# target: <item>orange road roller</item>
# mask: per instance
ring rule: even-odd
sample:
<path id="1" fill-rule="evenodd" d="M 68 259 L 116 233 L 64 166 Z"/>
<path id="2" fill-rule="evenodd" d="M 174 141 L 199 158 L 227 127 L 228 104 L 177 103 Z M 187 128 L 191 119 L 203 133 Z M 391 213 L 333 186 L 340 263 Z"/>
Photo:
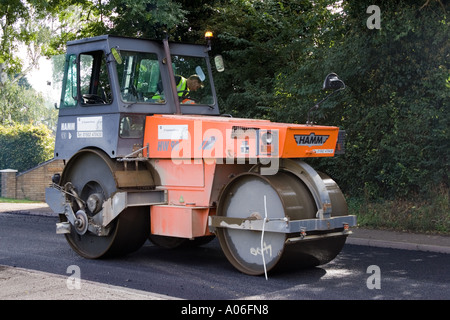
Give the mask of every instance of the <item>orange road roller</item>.
<path id="1" fill-rule="evenodd" d="M 64 235 L 72 249 L 81 256 L 92 259 L 128 254 L 138 249 L 148 240 L 161 247 L 170 248 L 202 245 L 217 237 L 226 258 L 237 270 L 250 275 L 262 275 L 281 265 L 309 267 L 327 263 L 339 255 L 352 226 L 356 226 L 356 217 L 348 214 L 346 202 L 337 184 L 326 174 L 316 171 L 304 161 L 316 157 L 332 157 L 343 151 L 345 133 L 336 127 L 316 125 L 309 119 L 317 104 L 311 110 L 306 124 L 275 123 L 267 120 L 234 118 L 220 113 L 212 73 L 225 70 L 222 56 L 209 58 L 210 45 L 198 45 L 111 36 L 101 36 L 68 42 L 64 63 L 61 67 L 62 88 L 55 145 L 55 158 L 64 160 L 64 171 L 53 176 L 51 186 L 46 189 L 46 202 L 60 218 L 55 231 Z M 330 96 L 345 88 L 345 84 L 332 72 L 325 79 L 324 88 L 332 91 Z"/>

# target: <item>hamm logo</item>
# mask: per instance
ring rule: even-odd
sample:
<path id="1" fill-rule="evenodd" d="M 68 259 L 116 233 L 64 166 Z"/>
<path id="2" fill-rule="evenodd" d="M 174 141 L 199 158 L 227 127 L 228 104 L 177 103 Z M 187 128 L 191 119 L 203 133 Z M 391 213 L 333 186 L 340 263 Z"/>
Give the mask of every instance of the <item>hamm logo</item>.
<path id="1" fill-rule="evenodd" d="M 295 140 L 298 146 L 307 146 L 309 147 L 314 146 L 322 146 L 327 140 L 329 136 L 327 135 L 315 135 L 315 133 L 312 133 L 308 135 L 294 135 Z"/>

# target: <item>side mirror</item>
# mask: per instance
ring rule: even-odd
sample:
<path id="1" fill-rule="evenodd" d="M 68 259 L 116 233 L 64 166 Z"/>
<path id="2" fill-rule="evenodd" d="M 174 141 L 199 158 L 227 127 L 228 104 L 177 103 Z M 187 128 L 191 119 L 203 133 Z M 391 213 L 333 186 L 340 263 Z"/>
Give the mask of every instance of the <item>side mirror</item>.
<path id="1" fill-rule="evenodd" d="M 336 73 L 331 73 L 326 76 L 326 77 L 323 84 L 323 89 L 326 90 L 330 90 L 345 89 L 345 83 L 341 80 L 339 78 Z"/>
<path id="2" fill-rule="evenodd" d="M 216 55 L 214 58 L 215 66 L 217 71 L 219 72 L 223 72 L 225 70 L 223 58 L 221 55 Z"/>
<path id="3" fill-rule="evenodd" d="M 307 120 L 306 124 L 311 125 L 315 124 L 314 123 L 314 119 L 312 118 L 311 120 L 311 113 L 313 110 L 317 110 L 322 103 L 332 96 L 345 89 L 345 83 L 341 80 L 339 78 L 336 73 L 331 73 L 326 76 L 326 77 L 323 84 L 323 89 L 326 90 L 333 90 L 333 91 L 320 101 L 315 104 L 308 112 L 307 116 Z"/>
<path id="4" fill-rule="evenodd" d="M 120 51 L 118 46 L 111 48 L 111 53 L 114 58 L 115 62 L 120 65 L 123 61 L 121 56 Z"/>
<path id="5" fill-rule="evenodd" d="M 206 77 L 201 67 L 199 66 L 198 65 L 195 69 L 197 75 L 202 82 L 205 81 Z"/>

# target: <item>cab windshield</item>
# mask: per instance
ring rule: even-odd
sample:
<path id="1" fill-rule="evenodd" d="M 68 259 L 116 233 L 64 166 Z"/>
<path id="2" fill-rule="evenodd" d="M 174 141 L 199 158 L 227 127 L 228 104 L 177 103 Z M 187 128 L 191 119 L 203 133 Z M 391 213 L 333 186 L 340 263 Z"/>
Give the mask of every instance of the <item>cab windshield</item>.
<path id="1" fill-rule="evenodd" d="M 166 101 L 166 95 L 172 92 L 169 88 L 164 87 L 161 77 L 158 59 L 156 54 L 152 53 L 148 53 L 125 51 L 121 51 L 122 60 L 122 64 L 117 64 L 117 70 L 121 93 L 123 102 L 164 104 Z M 175 81 L 177 88 L 177 93 L 181 104 L 201 104 L 210 105 L 214 103 L 210 81 L 206 75 L 208 74 L 206 62 L 205 58 L 176 55 L 172 57 L 172 64 L 175 76 Z"/>
<path id="2" fill-rule="evenodd" d="M 117 70 L 121 94 L 123 102 L 137 102 L 164 103 L 160 101 L 152 99 L 161 81 L 158 59 L 156 54 L 152 53 L 143 53 L 137 52 L 121 51 L 121 55 L 123 60 L 122 64 L 117 64 Z"/>

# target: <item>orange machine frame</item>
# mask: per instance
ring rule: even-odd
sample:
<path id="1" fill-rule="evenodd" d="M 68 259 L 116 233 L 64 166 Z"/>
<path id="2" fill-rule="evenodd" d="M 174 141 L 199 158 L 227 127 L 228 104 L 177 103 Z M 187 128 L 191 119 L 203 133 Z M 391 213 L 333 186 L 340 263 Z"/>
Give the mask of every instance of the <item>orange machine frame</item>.
<path id="1" fill-rule="evenodd" d="M 192 238 L 209 235 L 208 216 L 214 214 L 220 191 L 232 176 L 246 171 L 259 162 L 264 164 L 284 158 L 333 157 L 335 152 L 339 129 L 335 127 L 276 123 L 265 120 L 257 120 L 207 116 L 173 115 L 155 115 L 146 117 L 144 140 L 144 146 L 148 146 L 148 157 L 159 175 L 161 185 L 157 187 L 167 192 L 167 205 L 155 205 L 151 207 L 151 230 L 152 234 L 186 238 Z M 267 174 L 276 174 L 277 168 Z"/>

